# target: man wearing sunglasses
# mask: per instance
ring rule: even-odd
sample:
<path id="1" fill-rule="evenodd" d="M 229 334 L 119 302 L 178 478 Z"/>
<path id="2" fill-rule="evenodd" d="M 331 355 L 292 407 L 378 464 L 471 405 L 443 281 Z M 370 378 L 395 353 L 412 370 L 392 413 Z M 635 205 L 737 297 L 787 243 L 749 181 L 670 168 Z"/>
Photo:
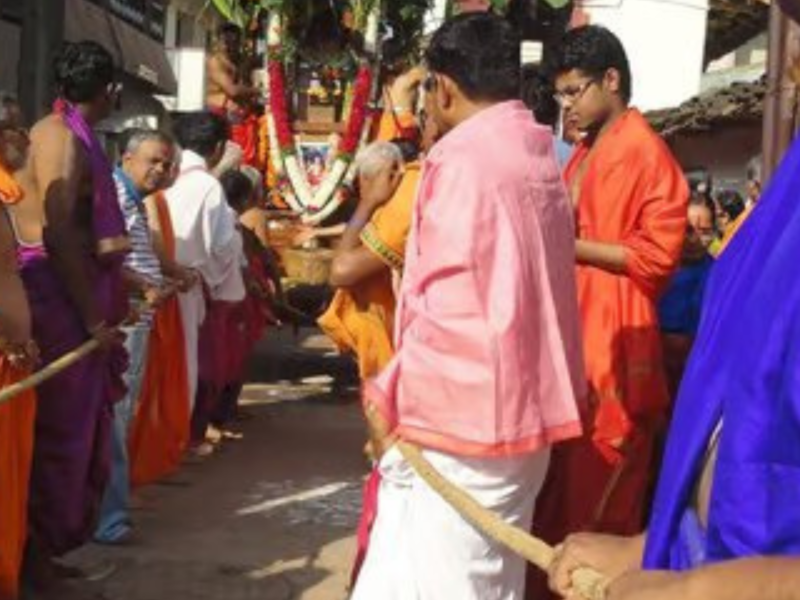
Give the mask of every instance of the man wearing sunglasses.
<path id="1" fill-rule="evenodd" d="M 546 487 L 537 503 L 534 532 L 551 543 L 560 543 L 570 532 L 588 530 L 630 535 L 641 530 L 646 496 L 652 475 L 654 442 L 668 415 L 669 397 L 664 371 L 656 305 L 663 288 L 679 264 L 687 220 L 688 188 L 681 170 L 665 143 L 649 126 L 638 111 L 629 107 L 632 91 L 631 71 L 623 45 L 613 33 L 597 25 L 569 31 L 554 66 L 556 97 L 564 111 L 564 119 L 586 134 L 565 170 L 565 178 L 576 209 L 578 299 L 581 311 L 584 355 L 589 387 L 589 405 L 585 436 L 555 449 Z M 546 598 L 546 584 L 542 579 L 528 591 L 528 598 Z"/>
<path id="2" fill-rule="evenodd" d="M 572 208 L 562 184 L 549 128 L 538 125 L 519 98 L 521 77 L 520 40 L 503 18 L 480 12 L 454 17 L 435 34 L 427 51 L 426 114 L 435 123 L 439 138 L 425 160 L 407 248 L 397 316 L 396 353 L 382 374 L 365 384 L 365 409 L 397 436 L 421 447 L 426 458 L 445 476 L 509 522 L 525 527 L 530 523 L 535 499 L 546 474 L 551 444 L 581 433 L 576 402 L 583 386 L 574 273 L 575 250 Z M 385 450 L 379 464 L 382 480 L 371 543 L 352 600 L 436 598 L 466 600 L 520 600 L 523 596 L 525 568 L 522 560 L 478 532 L 419 478 L 397 449 L 376 438 L 376 451 Z"/>

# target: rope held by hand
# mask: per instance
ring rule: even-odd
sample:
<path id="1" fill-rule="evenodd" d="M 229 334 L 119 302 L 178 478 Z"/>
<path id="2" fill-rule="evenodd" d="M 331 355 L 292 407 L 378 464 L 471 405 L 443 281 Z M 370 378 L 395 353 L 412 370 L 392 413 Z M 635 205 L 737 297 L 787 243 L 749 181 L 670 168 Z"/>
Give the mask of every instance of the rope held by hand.
<path id="1" fill-rule="evenodd" d="M 394 443 L 402 456 L 411 466 L 420 478 L 467 521 L 484 534 L 496 542 L 505 546 L 538 568 L 547 571 L 555 558 L 555 549 L 526 531 L 507 523 L 495 513 L 481 505 L 469 494 L 445 478 L 424 456 L 419 448 L 407 442 L 399 440 Z M 572 573 L 572 585 L 587 600 L 605 600 L 608 582 L 603 575 L 591 569 L 578 569 Z M 387 428 L 381 417 L 371 407 L 366 411 L 371 430 L 378 440 L 389 440 Z"/>
<path id="2" fill-rule="evenodd" d="M 23 380 L 0 390 L 0 405 L 4 404 L 20 394 L 26 391 L 36 387 L 58 374 L 69 368 L 96 350 L 99 346 L 99 341 L 92 339 L 61 357 L 34 374 Z"/>

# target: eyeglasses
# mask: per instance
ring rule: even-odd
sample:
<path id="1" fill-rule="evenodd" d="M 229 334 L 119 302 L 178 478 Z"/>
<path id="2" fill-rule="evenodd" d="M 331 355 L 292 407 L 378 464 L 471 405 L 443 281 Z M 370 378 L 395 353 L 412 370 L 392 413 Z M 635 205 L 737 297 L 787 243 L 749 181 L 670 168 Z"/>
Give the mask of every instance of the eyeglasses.
<path id="1" fill-rule="evenodd" d="M 428 93 L 432 92 L 435 88 L 437 84 L 437 80 L 435 74 L 429 73 L 423 81 L 422 86 L 423 90 Z"/>
<path id="2" fill-rule="evenodd" d="M 424 131 L 426 127 L 427 121 L 428 116 L 426 111 L 423 109 L 418 112 L 417 116 L 417 120 L 419 127 L 420 131 Z"/>
<path id="3" fill-rule="evenodd" d="M 579 86 L 574 88 L 568 89 L 555 93 L 553 97 L 561 107 L 573 105 L 583 97 L 592 85 L 597 81 L 593 79 L 589 79 Z"/>

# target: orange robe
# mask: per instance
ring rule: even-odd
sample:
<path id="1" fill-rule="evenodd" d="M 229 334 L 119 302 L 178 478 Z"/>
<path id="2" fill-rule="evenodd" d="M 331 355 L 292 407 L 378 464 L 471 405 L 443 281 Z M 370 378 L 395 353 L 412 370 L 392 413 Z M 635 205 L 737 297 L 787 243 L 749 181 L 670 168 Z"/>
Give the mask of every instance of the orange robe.
<path id="1" fill-rule="evenodd" d="M 388 204 L 378 210 L 361 234 L 361 243 L 387 265 L 388 269 L 356 287 L 338 290 L 329 308 L 319 321 L 320 326 L 343 352 L 351 352 L 357 357 L 361 379 L 365 380 L 378 374 L 393 356 L 393 339 L 395 304 L 395 296 L 392 283 L 392 270 L 401 271 L 403 267 L 406 241 L 411 223 L 412 210 L 420 175 L 420 165 L 410 164 L 398 190 Z"/>
<path id="2" fill-rule="evenodd" d="M 399 137 L 406 135 L 417 126 L 416 118 L 412 113 L 405 111 L 397 113 L 390 110 L 385 110 L 374 128 L 372 137 L 374 141 L 391 141 Z"/>
<path id="3" fill-rule="evenodd" d="M 577 267 L 577 280 L 584 341 L 584 355 L 590 392 L 586 438 L 555 447 L 548 479 L 537 504 L 534 532 L 553 544 L 562 542 L 568 533 L 590 530 L 619 534 L 633 534 L 641 531 L 655 435 L 664 425 L 670 402 L 664 370 L 656 304 L 660 293 L 679 264 L 687 219 L 688 188 L 681 170 L 664 142 L 652 131 L 638 111 L 630 110 L 612 125 L 593 150 L 585 145 L 578 148 L 567 168 L 565 178 L 572 185 L 584 159 L 590 160 L 582 181 L 577 206 L 578 238 L 622 246 L 625 250 L 625 275 L 616 275 L 588 266 Z M 528 598 L 544 598 L 543 588 L 529 590 Z"/>
<path id="4" fill-rule="evenodd" d="M 177 297 L 172 297 L 156 311 L 150 337 L 146 370 L 129 444 L 131 481 L 134 487 L 153 483 L 177 470 L 189 441 L 190 433 L 190 412 L 189 389 L 184 336 L 179 303 Z M 159 194 L 156 200 L 161 229 L 167 254 L 174 258 L 175 242 L 169 211 L 163 196 Z"/>
<path id="5" fill-rule="evenodd" d="M 0 405 L 0 600 L 11 600 L 17 598 L 19 590 L 19 576 L 27 537 L 29 488 L 35 433 L 36 399 L 34 390 L 29 390 Z M 23 191 L 12 175 L 0 165 L 0 218 L 4 218 L 2 204 L 15 204 L 23 199 Z M 0 352 L 0 390 L 21 381 L 31 373 L 15 370 Z"/>
<path id="6" fill-rule="evenodd" d="M 27 512 L 30 472 L 33 450 L 36 401 L 34 391 L 28 391 L 17 396 L 5 404 L 0 405 L 0 600 L 9 600 L 17 598 L 20 572 L 27 535 Z M 29 374 L 15 370 L 0 355 L 0 390 L 25 378 Z"/>

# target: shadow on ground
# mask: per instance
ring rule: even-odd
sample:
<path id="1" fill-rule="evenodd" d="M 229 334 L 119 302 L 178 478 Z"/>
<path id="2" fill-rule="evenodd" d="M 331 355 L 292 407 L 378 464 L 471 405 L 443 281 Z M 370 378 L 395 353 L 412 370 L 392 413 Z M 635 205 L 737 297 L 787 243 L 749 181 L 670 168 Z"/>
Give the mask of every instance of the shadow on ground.
<path id="1" fill-rule="evenodd" d="M 243 397 L 252 419 L 242 422 L 243 442 L 231 442 L 203 463 L 188 465 L 167 481 L 140 491 L 142 508 L 133 512 L 137 528 L 134 544 L 117 548 L 89 546 L 69 559 L 97 577 L 97 587 L 112 600 L 341 600 L 347 597 L 347 585 L 354 548 L 354 533 L 360 506 L 361 483 L 368 467 L 363 457 L 364 428 L 357 403 L 357 378 L 349 360 L 339 357 L 314 331 L 302 331 L 295 344 L 290 331 L 273 335 L 260 348 L 251 365 L 249 381 Z"/>

